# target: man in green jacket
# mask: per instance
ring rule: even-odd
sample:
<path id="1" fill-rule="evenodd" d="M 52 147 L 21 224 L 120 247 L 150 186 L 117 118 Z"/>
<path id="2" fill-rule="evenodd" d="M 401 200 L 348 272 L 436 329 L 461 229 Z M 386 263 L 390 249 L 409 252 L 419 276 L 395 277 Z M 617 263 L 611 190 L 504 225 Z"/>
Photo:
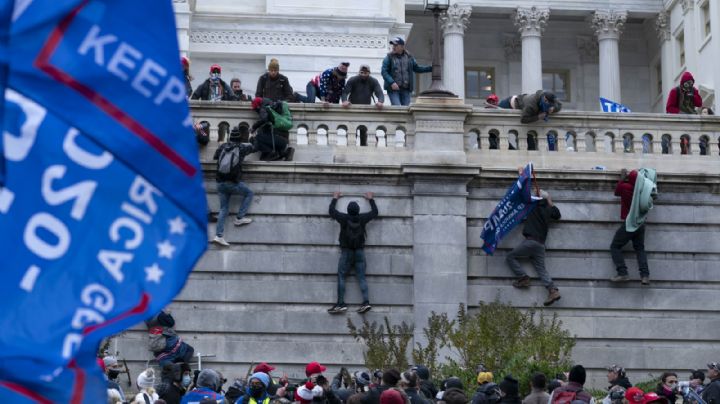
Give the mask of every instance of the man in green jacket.
<path id="1" fill-rule="evenodd" d="M 406 106 L 410 104 L 411 94 L 414 88 L 414 73 L 424 73 L 432 71 L 432 67 L 428 65 L 419 65 L 413 56 L 405 50 L 405 41 L 400 37 L 395 37 L 389 42 L 392 46 L 392 52 L 388 53 L 384 59 L 382 65 L 381 73 L 384 80 L 384 87 L 387 92 L 392 105 L 401 105 Z"/>

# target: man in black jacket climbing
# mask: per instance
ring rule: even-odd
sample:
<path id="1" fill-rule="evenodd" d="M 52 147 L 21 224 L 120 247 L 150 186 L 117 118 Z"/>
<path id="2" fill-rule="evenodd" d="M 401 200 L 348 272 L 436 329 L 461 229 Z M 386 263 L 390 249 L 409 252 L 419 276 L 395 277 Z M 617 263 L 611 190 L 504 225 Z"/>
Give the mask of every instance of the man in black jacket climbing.
<path id="1" fill-rule="evenodd" d="M 533 264 L 539 277 L 548 291 L 548 296 L 543 305 L 548 306 L 561 298 L 558 288 L 554 285 L 553 281 L 545 267 L 545 242 L 551 220 L 559 220 L 561 216 L 559 209 L 553 204 L 549 194 L 542 189 L 539 194 L 542 198 L 528 216 L 522 233 L 525 238 L 522 243 L 513 249 L 506 257 L 506 261 L 509 267 L 518 278 L 513 282 L 513 286 L 520 289 L 528 288 L 530 284 L 530 278 L 520 267 L 517 257 L 528 257 Z"/>
<path id="2" fill-rule="evenodd" d="M 344 301 L 345 285 L 345 276 L 353 262 L 363 298 L 363 303 L 357 311 L 363 314 L 372 308 L 369 302 L 367 283 L 365 277 L 366 262 L 364 251 L 366 232 L 365 226 L 370 221 L 378 216 L 378 210 L 374 200 L 372 191 L 365 193 L 364 197 L 368 200 L 372 211 L 361 214 L 358 203 L 354 201 L 350 202 L 347 207 L 347 214 L 339 212 L 336 208 L 338 198 L 343 195 L 339 192 L 335 192 L 329 207 L 329 213 L 332 218 L 340 223 L 341 228 L 339 239 L 341 250 L 341 254 L 338 266 L 338 283 L 337 304 L 328 310 L 331 315 L 346 312 L 347 307 Z"/>

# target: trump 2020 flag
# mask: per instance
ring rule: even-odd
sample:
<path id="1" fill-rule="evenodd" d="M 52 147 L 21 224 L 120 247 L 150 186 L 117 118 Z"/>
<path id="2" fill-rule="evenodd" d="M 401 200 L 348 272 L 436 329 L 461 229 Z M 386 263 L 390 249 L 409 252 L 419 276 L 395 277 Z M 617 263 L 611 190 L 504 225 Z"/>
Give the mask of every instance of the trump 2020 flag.
<path id="1" fill-rule="evenodd" d="M 523 170 L 516 181 L 508 190 L 505 195 L 484 223 L 482 232 L 480 237 L 483 241 L 482 249 L 488 254 L 492 255 L 501 239 L 519 224 L 532 210 L 537 205 L 531 194 L 533 163 L 529 163 Z"/>
<path id="2" fill-rule="evenodd" d="M 603 112 L 626 113 L 630 113 L 631 111 L 630 109 L 622 104 L 600 97 L 599 99 L 601 106 Z"/>
<path id="3" fill-rule="evenodd" d="M 207 246 L 206 205 L 199 162 L 181 71 L 171 0 L 23 0 L 12 4 L 7 32 L 0 30 L 0 72 L 7 71 L 2 101 L 4 185 L 0 190 L 0 245 L 3 263 L 0 310 L 0 402 L 95 403 L 106 402 L 106 384 L 95 357 L 101 339 L 131 326 L 164 308 L 182 288 L 192 268 Z M 0 11 L 9 12 L 3 0 Z"/>

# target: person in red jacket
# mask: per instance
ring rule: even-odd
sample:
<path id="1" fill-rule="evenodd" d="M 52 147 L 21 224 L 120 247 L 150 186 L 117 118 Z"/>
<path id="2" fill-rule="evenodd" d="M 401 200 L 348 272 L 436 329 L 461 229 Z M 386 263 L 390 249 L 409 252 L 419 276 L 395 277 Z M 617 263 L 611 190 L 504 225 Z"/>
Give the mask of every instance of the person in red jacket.
<path id="1" fill-rule="evenodd" d="M 637 256 L 638 265 L 641 277 L 641 285 L 649 285 L 649 270 L 647 258 L 644 246 L 645 230 L 645 225 L 640 226 L 635 232 L 627 232 L 625 220 L 629 213 L 632 202 L 635 184 L 638 174 L 638 170 L 633 170 L 628 173 L 626 169 L 621 170 L 621 177 L 616 186 L 614 195 L 620 197 L 621 209 L 621 225 L 617 230 L 613 239 L 610 247 L 612 259 L 616 267 L 617 275 L 610 278 L 610 282 L 624 282 L 629 280 L 628 271 L 623 255 L 622 250 L 623 246 L 631 241 Z"/>
<path id="2" fill-rule="evenodd" d="M 697 89 L 694 86 L 694 79 L 691 73 L 686 71 L 681 77 L 680 86 L 673 88 L 669 94 L 666 106 L 666 112 L 674 114 L 682 113 L 689 114 L 697 114 L 697 108 L 702 107 L 702 100 Z"/>

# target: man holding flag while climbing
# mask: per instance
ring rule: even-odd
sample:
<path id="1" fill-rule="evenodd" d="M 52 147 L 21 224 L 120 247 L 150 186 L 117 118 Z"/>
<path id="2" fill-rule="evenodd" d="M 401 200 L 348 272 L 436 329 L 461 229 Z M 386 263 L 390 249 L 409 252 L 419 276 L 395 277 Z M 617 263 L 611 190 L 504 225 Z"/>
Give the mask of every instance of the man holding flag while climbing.
<path id="1" fill-rule="evenodd" d="M 549 306 L 561 298 L 558 288 L 554 284 L 544 264 L 545 254 L 545 244 L 550 223 L 561 218 L 560 210 L 553 203 L 549 193 L 539 188 L 533 171 L 533 167 L 531 163 L 524 168 L 519 166 L 518 172 L 519 176 L 516 182 L 508 191 L 486 222 L 481 237 L 484 241 L 483 248 L 488 254 L 492 254 L 498 242 L 518 224 L 527 217 L 522 233 L 525 239 L 506 256 L 506 262 L 517 278 L 513 283 L 514 287 L 521 289 L 530 288 L 530 278 L 521 268 L 517 257 L 528 257 L 533 264 L 544 286 L 548 291 L 548 296 L 542 304 Z M 534 180 L 535 195 L 531 194 Z M 497 230 L 491 232 L 492 227 Z"/>
<path id="2" fill-rule="evenodd" d="M 0 403 L 97 403 L 106 401 L 106 382 L 95 358 L 101 339 L 122 331 L 160 311 L 181 290 L 192 268 L 207 246 L 206 200 L 181 68 L 171 1 L 109 0 L 8 0 L 0 2 L 0 89 L 3 95 L 0 109 L 3 131 L 0 170 L 0 250 L 3 260 L 0 312 Z"/>

